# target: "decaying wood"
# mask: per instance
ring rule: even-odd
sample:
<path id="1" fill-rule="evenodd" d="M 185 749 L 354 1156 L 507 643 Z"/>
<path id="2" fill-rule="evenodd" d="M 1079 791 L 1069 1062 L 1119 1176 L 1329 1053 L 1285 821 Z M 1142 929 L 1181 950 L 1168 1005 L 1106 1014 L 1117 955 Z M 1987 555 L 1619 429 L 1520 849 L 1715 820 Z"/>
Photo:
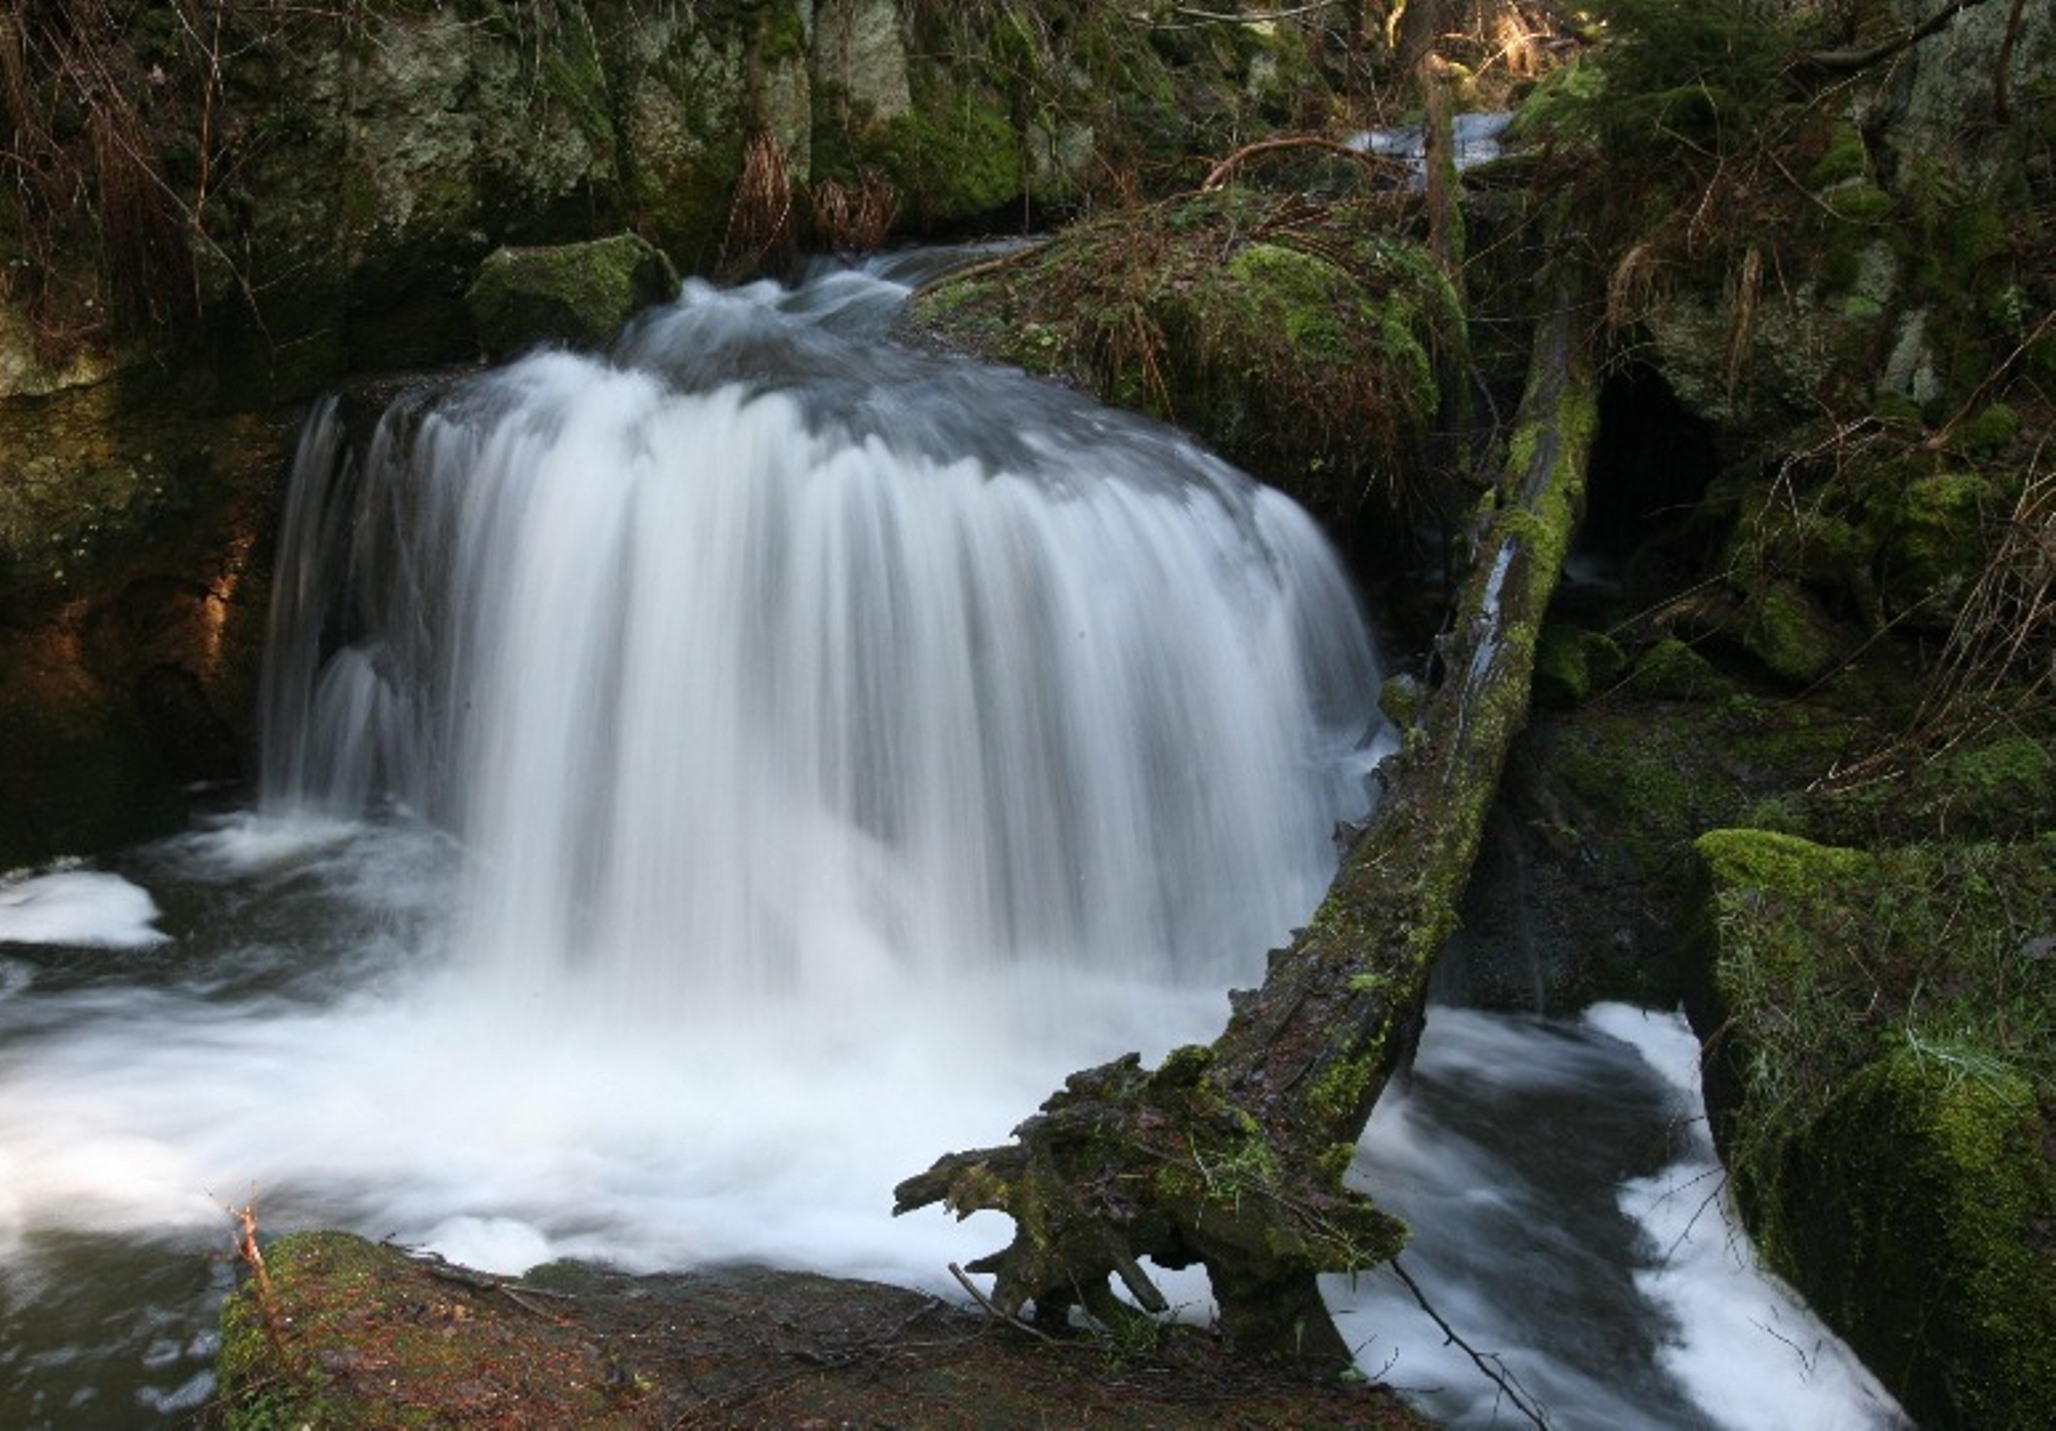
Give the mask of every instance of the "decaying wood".
<path id="1" fill-rule="evenodd" d="M 1112 1291 L 1115 1278 L 1144 1310 L 1164 1306 L 1138 1259 L 1172 1268 L 1205 1264 L 1226 1335 L 1241 1350 L 1339 1367 L 1350 1356 L 1317 1291 L 1318 1274 L 1364 1269 L 1388 1261 L 1406 1240 L 1406 1227 L 1342 1181 L 1374 1102 L 1419 1031 L 1429 971 L 1457 922 L 1456 910 L 1509 742 L 1526 716 L 1535 639 L 1582 501 L 1583 467 L 1595 424 L 1593 382 L 1566 283 L 1539 329 L 1526 393 L 1500 482 L 1482 512 L 1475 557 L 1439 654 L 1442 674 L 1404 733 L 1404 750 L 1384 765 L 1385 794 L 1316 914 L 1286 949 L 1274 952 L 1262 987 L 1232 994 L 1229 1025 L 1211 1045 L 1176 1049 L 1153 1071 L 1133 1055 L 1073 1075 L 1003 1146 L 949 1154 L 896 1189 L 897 1213 L 940 1203 L 960 1216 L 995 1209 L 1014 1218 L 1014 1241 L 969 1269 L 996 1275 L 990 1302 L 1003 1314 L 1060 1329 L 1076 1305 L 1108 1323 L 1139 1315 Z"/>

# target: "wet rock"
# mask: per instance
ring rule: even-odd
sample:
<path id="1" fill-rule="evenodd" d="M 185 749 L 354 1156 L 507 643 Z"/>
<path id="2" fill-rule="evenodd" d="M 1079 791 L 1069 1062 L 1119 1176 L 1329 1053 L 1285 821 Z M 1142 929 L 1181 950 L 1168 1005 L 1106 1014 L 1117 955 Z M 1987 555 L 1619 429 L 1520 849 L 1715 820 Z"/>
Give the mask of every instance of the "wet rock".
<path id="1" fill-rule="evenodd" d="M 583 348 L 603 348 L 637 310 L 676 298 L 681 280 L 667 258 L 650 244 L 633 234 L 546 248 L 500 248 L 486 258 L 465 297 L 486 356 L 497 361 L 542 343 L 555 342 Z"/>

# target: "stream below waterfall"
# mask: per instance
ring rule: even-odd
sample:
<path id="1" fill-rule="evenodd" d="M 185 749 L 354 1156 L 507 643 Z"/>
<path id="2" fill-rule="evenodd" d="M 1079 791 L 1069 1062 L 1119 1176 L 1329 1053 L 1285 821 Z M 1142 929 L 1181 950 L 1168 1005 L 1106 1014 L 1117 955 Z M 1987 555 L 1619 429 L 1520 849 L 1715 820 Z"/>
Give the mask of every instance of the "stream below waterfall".
<path id="1" fill-rule="evenodd" d="M 335 1225 L 502 1272 L 569 1257 L 649 1270 L 752 1260 L 957 1293 L 945 1270 L 1007 1240 L 1004 1218 L 890 1217 L 892 1186 L 946 1150 L 995 1142 L 1076 1068 L 1210 1038 L 1333 873 L 1335 825 L 1361 816 L 1374 790 L 1379 664 L 1344 572 L 1306 515 L 1169 431 L 1022 376 L 894 346 L 883 333 L 913 274 L 889 270 L 723 292 L 695 284 L 597 359 L 553 351 L 398 403 L 374 432 L 351 432 L 328 405 L 309 417 L 286 517 L 265 682 L 261 788 L 159 844 L 0 878 L 0 1427 L 161 1428 L 188 1425 L 211 1392 L 215 1313 L 231 1282 L 229 1208 L 253 1206 L 266 1233 Z M 1435 1009 L 1415 1067 L 1372 1120 L 1356 1174 L 1418 1229 L 1404 1261 L 1444 1317 L 1561 1427 L 1891 1428 L 1904 1420 L 1840 1344 L 1750 1262 L 1696 1112 L 1693 1046 L 1676 1016 L 1603 1006 L 1572 1022 Z M 1382 1272 L 1326 1289 L 1362 1365 L 1453 1426 L 1519 1424 L 1502 1395 Z M 1204 1277 L 1169 1279 L 1186 1316 L 1206 1316 Z"/>

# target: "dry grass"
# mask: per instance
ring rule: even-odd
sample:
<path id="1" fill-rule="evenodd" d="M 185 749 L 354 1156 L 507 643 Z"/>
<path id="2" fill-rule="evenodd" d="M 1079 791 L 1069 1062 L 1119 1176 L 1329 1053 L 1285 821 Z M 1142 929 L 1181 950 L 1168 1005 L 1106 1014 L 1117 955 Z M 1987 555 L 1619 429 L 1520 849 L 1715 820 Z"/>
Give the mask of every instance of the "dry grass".
<path id="1" fill-rule="evenodd" d="M 765 131 L 754 136 L 746 145 L 743 168 L 731 206 L 717 270 L 719 278 L 731 282 L 768 273 L 790 259 L 796 248 L 794 188 L 783 147 L 777 138 Z"/>
<path id="2" fill-rule="evenodd" d="M 854 184 L 830 179 L 812 187 L 811 208 L 812 232 L 817 241 L 838 252 L 866 252 L 882 247 L 890 233 L 899 208 L 899 195 L 891 180 L 877 170 L 867 170 Z"/>
<path id="3" fill-rule="evenodd" d="M 1983 572 L 1959 612 L 1944 649 L 1932 695 L 1922 708 L 1920 723 L 1934 728 L 1958 723 L 1963 711 L 2038 708 L 2056 702 L 2056 471 L 2041 465 L 2047 449 L 2038 454 Z"/>

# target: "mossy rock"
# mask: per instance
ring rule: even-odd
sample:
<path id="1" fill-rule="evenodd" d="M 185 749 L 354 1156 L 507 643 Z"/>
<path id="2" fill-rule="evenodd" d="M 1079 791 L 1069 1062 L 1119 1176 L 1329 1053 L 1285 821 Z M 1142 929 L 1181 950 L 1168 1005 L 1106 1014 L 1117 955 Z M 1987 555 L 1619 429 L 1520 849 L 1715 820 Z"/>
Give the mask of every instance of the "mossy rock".
<path id="1" fill-rule="evenodd" d="M 601 240 L 543 248 L 500 248 L 486 258 L 465 297 L 486 356 L 497 361 L 539 344 L 554 342 L 585 348 L 604 347 L 636 311 L 675 298 L 681 281 L 666 256 L 638 236 L 623 234 Z"/>
<path id="2" fill-rule="evenodd" d="M 1952 625 L 1963 601 L 1985 569 L 1990 553 L 1989 533 L 2001 502 L 1991 483 L 1975 474 L 1945 473 L 1909 481 L 1890 519 L 1882 553 L 1886 579 L 1881 592 L 1890 608 L 1920 625 L 1945 630 Z"/>
<path id="3" fill-rule="evenodd" d="M 1995 456 L 2003 452 L 2020 431 L 2021 423 L 2019 412 L 2011 405 L 2003 402 L 1989 404 L 1967 418 L 1950 433 L 1949 442 L 1951 450 L 1972 457 Z"/>
<path id="4" fill-rule="evenodd" d="M 1617 680 L 1626 666 L 1626 659 L 1617 644 L 1604 634 L 1561 623 L 1551 623 L 1543 628 L 1537 640 L 1534 673 L 1534 698 L 1539 704 L 1564 709 L 1582 702 L 1597 688 Z"/>
<path id="5" fill-rule="evenodd" d="M 1802 685 L 1818 680 L 1830 670 L 1842 654 L 1843 642 L 1838 628 L 1802 588 L 1791 582 L 1769 581 L 1751 594 L 1742 638 L 1744 647 L 1775 675 L 1790 684 Z"/>
<path id="6" fill-rule="evenodd" d="M 969 90 L 932 101 L 935 111 L 920 109 L 891 118 L 885 125 L 874 156 L 859 152 L 859 161 L 871 157 L 919 209 L 919 218 L 929 228 L 944 228 L 988 219 L 1017 201 L 1028 181 L 1023 146 L 1014 128 L 988 97 Z"/>
<path id="7" fill-rule="evenodd" d="M 1884 1376 L 1921 1425 L 2015 1431 L 2044 1426 L 2056 1394 L 2056 1183 L 2043 1145 L 2052 1135 L 2026 1079 L 1946 1048 L 1908 1041 L 1855 1077 L 1814 1128 L 1789 1148 L 1778 1190 L 1785 1268 L 1813 1304 L 1846 1332 L 1859 1354 Z"/>
<path id="8" fill-rule="evenodd" d="M 1807 172 L 1806 185 L 1817 193 L 1852 182 L 1868 178 L 1872 170 L 1860 130 L 1852 123 L 1841 123 L 1835 127 L 1821 156 Z"/>
<path id="9" fill-rule="evenodd" d="M 1717 700 L 1732 691 L 1733 685 L 1711 662 L 1688 643 L 1675 637 L 1666 637 L 1656 642 L 1636 659 L 1628 676 L 1628 689 L 1639 698 L 1706 701 Z"/>
<path id="10" fill-rule="evenodd" d="M 1463 311 L 1453 287 L 1424 245 L 1393 237 L 1369 208 L 1337 203 L 1309 213 L 1292 198 L 1223 190 L 1075 225 L 1047 243 L 928 290 L 911 308 L 910 327 L 995 360 L 1072 381 L 1106 399 L 1182 425 L 1231 461 L 1286 492 L 1339 533 L 1368 513 L 1417 512 L 1421 505 L 1455 504 L 1455 493 L 1434 490 L 1422 452 L 1441 406 L 1444 359 L 1467 344 Z M 1290 212 L 1292 234 L 1271 236 Z"/>
<path id="11" fill-rule="evenodd" d="M 1867 875 L 1873 864 L 1870 856 L 1859 850 L 1825 846 L 1788 834 L 1753 829 L 1723 829 L 1708 832 L 1695 841 L 1695 849 L 1708 868 L 1717 896 L 1737 890 L 1774 893 L 1790 897 L 1806 897 L 1818 892 L 1823 883 Z"/>
<path id="12" fill-rule="evenodd" d="M 1798 831 L 1825 840 L 1884 839 L 1904 843 L 1943 838 L 1954 840 L 2025 840 L 2056 826 L 2056 724 L 2017 713 L 2005 721 L 1988 712 L 1984 729 L 1968 722 L 1939 750 L 1903 760 L 1897 779 L 1864 781 L 1801 793 L 1787 803 Z"/>
<path id="13" fill-rule="evenodd" d="M 2056 904 L 2056 841 L 1849 850 L 1755 830 L 1720 830 L 1701 837 L 1705 986 L 1695 993 L 1693 1018 L 1708 1040 L 1706 1096 L 1743 1211 L 1765 1257 L 1843 1334 L 1924 1426 L 2016 1428 L 2039 1426 L 2056 1388 L 2056 1180 L 2046 1109 L 2056 1105 L 2056 1030 L 2045 917 Z"/>

